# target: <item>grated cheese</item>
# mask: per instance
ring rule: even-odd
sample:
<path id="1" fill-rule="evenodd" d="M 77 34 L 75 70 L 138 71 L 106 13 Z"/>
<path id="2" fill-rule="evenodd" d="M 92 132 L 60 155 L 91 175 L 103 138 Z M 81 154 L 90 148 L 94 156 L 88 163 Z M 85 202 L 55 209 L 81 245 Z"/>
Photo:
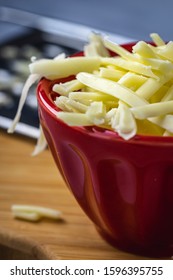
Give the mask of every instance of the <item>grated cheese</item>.
<path id="1" fill-rule="evenodd" d="M 38 221 L 42 218 L 45 217 L 51 219 L 57 220 L 61 218 L 62 217 L 62 213 L 60 211 L 49 208 L 37 206 L 29 205 L 19 205 L 15 204 L 14 206 L 13 204 L 11 208 L 13 216 L 16 218 L 22 219 L 30 221 Z"/>
<path id="2" fill-rule="evenodd" d="M 32 156 L 35 156 L 42 152 L 42 151 L 46 149 L 47 145 L 47 142 L 44 135 L 41 125 L 40 126 L 40 130 L 39 128 L 40 134 L 38 138 L 37 143 L 33 152 L 32 151 Z"/>
<path id="3" fill-rule="evenodd" d="M 155 46 L 140 40 L 135 44 L 130 52 L 106 37 L 102 38 L 99 34 L 91 34 L 89 43 L 84 48 L 84 57 L 67 57 L 63 54 L 51 60 L 49 59 L 33 60 L 29 66 L 31 74 L 24 87 L 16 116 L 9 132 L 13 131 L 20 117 L 22 109 L 29 87 L 42 76 L 51 79 L 66 77 L 73 75 L 76 77 L 72 80 L 64 83 L 55 84 L 52 89 L 59 95 L 54 102 L 62 111 L 57 112 L 57 117 L 72 126 L 90 126 L 95 125 L 116 131 L 120 136 L 126 140 L 130 139 L 139 133 L 144 134 L 151 133 L 151 135 L 172 136 L 173 130 L 173 41 L 165 43 L 157 33 L 150 34 Z M 46 144 L 42 130 L 33 155 L 37 154 L 45 148 Z M 111 57 L 108 50 L 113 51 L 118 55 Z"/>
<path id="4" fill-rule="evenodd" d="M 8 133 L 13 133 L 16 127 L 16 126 L 20 119 L 23 107 L 25 103 L 30 87 L 42 77 L 38 74 L 30 74 L 23 88 L 20 99 L 18 107 L 17 112 L 13 121 L 11 124 L 11 125 L 8 130 Z"/>

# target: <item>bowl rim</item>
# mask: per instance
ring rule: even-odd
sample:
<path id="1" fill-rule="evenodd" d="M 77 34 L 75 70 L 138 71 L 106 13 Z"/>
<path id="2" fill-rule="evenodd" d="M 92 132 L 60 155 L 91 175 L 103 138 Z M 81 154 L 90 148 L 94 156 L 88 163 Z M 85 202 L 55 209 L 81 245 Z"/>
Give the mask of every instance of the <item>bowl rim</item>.
<path id="1" fill-rule="evenodd" d="M 47 78 L 42 77 L 38 83 L 36 91 L 38 104 L 40 106 L 52 117 L 58 122 L 72 130 L 74 130 L 82 133 L 89 134 L 95 137 L 104 138 L 130 143 L 145 142 L 153 144 L 153 143 L 158 144 L 160 144 L 159 143 L 168 145 L 173 144 L 173 136 L 165 136 L 151 135 L 137 134 L 132 138 L 128 140 L 126 140 L 119 136 L 117 132 L 107 129 L 102 128 L 95 126 L 94 125 L 90 127 L 78 126 L 70 126 L 61 120 L 56 116 L 56 112 L 61 111 L 54 103 L 51 97 L 49 96 L 52 94 L 56 95 L 56 93 L 53 93 L 52 88 L 53 84 L 62 81 L 60 82 L 66 81 L 71 79 L 75 76 L 70 76 L 70 77 L 52 80 L 48 80 Z M 132 46 L 137 42 L 133 42 L 129 43 L 120 45 L 124 47 L 131 51 Z M 84 52 L 80 51 L 72 55 L 73 56 L 82 56 Z"/>

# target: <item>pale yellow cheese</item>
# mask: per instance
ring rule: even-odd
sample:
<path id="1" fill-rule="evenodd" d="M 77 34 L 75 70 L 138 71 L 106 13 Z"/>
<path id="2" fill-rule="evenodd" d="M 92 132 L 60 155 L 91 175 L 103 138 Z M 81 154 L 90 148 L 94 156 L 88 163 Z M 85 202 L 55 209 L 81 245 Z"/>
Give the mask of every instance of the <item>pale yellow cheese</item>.
<path id="1" fill-rule="evenodd" d="M 82 72 L 76 75 L 77 79 L 82 83 L 88 86 L 93 88 L 93 89 L 101 91 L 105 93 L 113 96 L 123 101 L 129 105 L 133 107 L 134 106 L 140 106 L 148 103 L 147 102 L 147 101 L 133 93 L 133 91 L 124 86 L 117 83 L 113 81 L 111 81 L 107 79 L 101 78 L 95 75 L 87 73 L 82 73 Z"/>
<path id="2" fill-rule="evenodd" d="M 47 59 L 42 59 L 34 62 L 29 65 L 30 71 L 32 74 L 36 74 L 35 73 L 48 78 L 52 80 L 55 79 L 67 77 L 72 75 L 76 75 L 77 73 L 82 71 L 93 72 L 93 71 L 98 69 L 101 63 L 101 61 L 99 57 L 91 57 L 93 58 L 87 57 L 73 57 L 69 58 L 57 60 Z"/>
<path id="3" fill-rule="evenodd" d="M 173 136 L 173 41 L 165 43 L 157 33 L 151 33 L 151 37 L 155 45 L 152 45 L 143 41 L 137 42 L 132 48 L 132 53 L 108 38 L 103 38 L 98 34 L 91 34 L 89 43 L 84 49 L 84 57 L 65 57 L 65 55 L 59 55 L 53 59 L 49 59 L 33 60 L 29 66 L 31 75 L 24 88 L 16 117 L 13 124 L 13 129 L 20 117 L 22 107 L 26 98 L 26 91 L 32 83 L 42 76 L 51 80 L 74 76 L 72 80 L 62 83 L 57 83 L 53 86 L 52 90 L 58 94 L 55 103 L 62 111 L 56 113 L 57 117 L 66 123 L 71 126 L 90 126 L 95 125 L 116 131 L 123 139 L 128 140 L 138 133 L 150 135 L 169 136 Z M 44 140 L 41 136 L 37 146 L 44 146 Z M 115 52 L 115 56 L 110 57 L 110 51 Z"/>

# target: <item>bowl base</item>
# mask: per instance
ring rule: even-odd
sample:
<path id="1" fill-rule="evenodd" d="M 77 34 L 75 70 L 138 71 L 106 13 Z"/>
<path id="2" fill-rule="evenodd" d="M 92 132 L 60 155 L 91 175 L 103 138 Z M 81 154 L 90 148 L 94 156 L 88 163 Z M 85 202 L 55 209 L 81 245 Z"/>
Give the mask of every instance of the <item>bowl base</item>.
<path id="1" fill-rule="evenodd" d="M 136 244 L 130 244 L 123 241 L 121 243 L 113 238 L 105 232 L 99 228 L 96 227 L 96 229 L 101 237 L 107 242 L 111 245 L 119 250 L 121 250 L 128 253 L 146 257 L 149 258 L 153 258 L 172 259 L 173 255 L 173 244 L 169 245 L 162 246 L 158 245 L 145 247 L 140 247 Z"/>

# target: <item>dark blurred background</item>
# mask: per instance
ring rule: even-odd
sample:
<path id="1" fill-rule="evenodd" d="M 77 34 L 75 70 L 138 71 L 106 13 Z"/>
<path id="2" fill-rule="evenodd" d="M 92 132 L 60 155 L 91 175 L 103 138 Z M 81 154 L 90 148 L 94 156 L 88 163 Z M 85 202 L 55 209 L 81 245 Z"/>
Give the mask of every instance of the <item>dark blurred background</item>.
<path id="1" fill-rule="evenodd" d="M 157 32 L 166 40 L 171 40 L 173 37 L 173 29 L 172 25 L 173 13 L 173 0 L 147 0 L 143 1 L 137 0 L 108 0 L 104 1 L 94 0 L 24 0 L 0 0 L 0 7 L 3 6 L 16 8 L 46 16 L 70 21 L 82 24 L 114 33 L 132 38 L 148 40 L 150 32 Z M 5 32 L 4 26 L 7 27 L 7 25 L 1 25 L 0 27 L 1 39 Z M 15 26 L 8 29 L 14 30 Z"/>

